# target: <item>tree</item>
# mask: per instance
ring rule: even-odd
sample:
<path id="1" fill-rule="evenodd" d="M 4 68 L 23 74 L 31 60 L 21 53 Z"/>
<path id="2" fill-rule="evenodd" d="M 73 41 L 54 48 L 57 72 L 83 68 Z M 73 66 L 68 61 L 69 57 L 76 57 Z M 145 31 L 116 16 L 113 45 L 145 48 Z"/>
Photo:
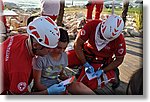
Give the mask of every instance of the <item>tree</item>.
<path id="1" fill-rule="evenodd" d="M 127 13 L 128 12 L 129 0 L 123 0 L 123 6 L 122 19 L 123 17 L 124 24 L 125 26 Z"/>
<path id="2" fill-rule="evenodd" d="M 61 0 L 60 3 L 60 9 L 59 14 L 57 20 L 57 25 L 59 26 L 63 26 L 62 20 L 63 21 L 64 10 L 65 4 L 65 0 Z"/>

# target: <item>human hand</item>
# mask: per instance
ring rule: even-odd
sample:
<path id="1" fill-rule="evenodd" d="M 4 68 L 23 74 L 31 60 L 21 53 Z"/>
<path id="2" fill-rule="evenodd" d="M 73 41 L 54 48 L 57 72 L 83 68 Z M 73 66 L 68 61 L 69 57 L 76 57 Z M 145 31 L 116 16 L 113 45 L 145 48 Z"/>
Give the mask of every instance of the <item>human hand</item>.
<path id="1" fill-rule="evenodd" d="M 85 71 L 88 73 L 93 73 L 94 72 L 94 68 L 87 62 L 83 65 L 85 68 L 89 68 Z"/>
<path id="2" fill-rule="evenodd" d="M 94 75 L 97 75 L 95 76 L 100 77 L 104 71 L 103 70 L 99 70 L 95 72 Z"/>
<path id="3" fill-rule="evenodd" d="M 62 84 L 55 84 L 53 85 L 48 88 L 47 89 L 49 95 L 59 94 L 65 91 L 66 89 L 66 87 Z"/>

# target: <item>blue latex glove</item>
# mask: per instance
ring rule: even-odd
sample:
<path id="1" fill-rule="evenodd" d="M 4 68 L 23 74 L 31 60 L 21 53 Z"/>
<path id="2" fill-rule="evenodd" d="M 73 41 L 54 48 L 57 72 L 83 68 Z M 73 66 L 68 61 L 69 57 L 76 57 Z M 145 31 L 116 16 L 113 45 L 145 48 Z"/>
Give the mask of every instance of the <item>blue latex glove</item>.
<path id="1" fill-rule="evenodd" d="M 86 70 L 87 73 L 93 73 L 94 71 L 94 69 L 87 61 L 83 66 L 89 69 Z"/>
<path id="2" fill-rule="evenodd" d="M 95 76 L 100 77 L 104 71 L 103 70 L 99 70 L 95 72 L 94 75 L 97 75 Z"/>
<path id="3" fill-rule="evenodd" d="M 62 84 L 55 84 L 53 85 L 48 88 L 47 89 L 49 95 L 60 94 L 66 90 L 66 87 Z"/>

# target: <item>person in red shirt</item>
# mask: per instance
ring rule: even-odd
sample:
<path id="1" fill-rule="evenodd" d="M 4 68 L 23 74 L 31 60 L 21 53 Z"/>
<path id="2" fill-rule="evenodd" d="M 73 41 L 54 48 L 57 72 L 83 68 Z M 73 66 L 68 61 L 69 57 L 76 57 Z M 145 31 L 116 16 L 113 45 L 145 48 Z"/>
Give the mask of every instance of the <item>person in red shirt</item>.
<path id="1" fill-rule="evenodd" d="M 96 6 L 95 13 L 95 19 L 99 19 L 100 17 L 100 13 L 102 12 L 103 8 L 103 0 L 88 0 L 88 4 L 86 5 L 87 9 L 87 16 L 86 17 L 87 21 L 93 20 L 92 19 L 92 14 L 94 7 L 95 6 Z"/>
<path id="2" fill-rule="evenodd" d="M 60 7 L 60 0 L 40 0 L 41 4 L 41 15 L 45 16 L 49 16 L 50 17 L 55 21 L 56 20 L 59 13 Z"/>
<path id="3" fill-rule="evenodd" d="M 55 84 L 52 86 L 43 91 L 39 92 L 35 92 L 29 93 L 28 89 L 28 85 L 30 84 L 32 77 L 32 58 L 37 55 L 39 56 L 43 56 L 49 53 L 49 51 L 53 50 L 53 48 L 57 47 L 60 36 L 59 30 L 56 24 L 50 17 L 46 16 L 42 16 L 42 17 L 37 18 L 30 23 L 27 28 L 27 31 L 28 35 L 19 35 L 12 36 L 5 40 L 0 46 L 2 50 L 1 59 L 2 57 L 2 69 L 3 81 L 2 85 L 3 85 L 1 94 L 53 94 L 56 92 L 64 92 L 66 87 L 64 85 L 56 84 Z"/>
<path id="4" fill-rule="evenodd" d="M 53 20 L 55 21 L 57 18 L 59 14 L 60 8 L 60 0 L 40 0 L 40 15 L 43 16 L 48 16 Z M 27 20 L 27 25 L 37 17 L 39 17 L 39 15 L 32 15 L 34 16 L 30 16 Z"/>
<path id="5" fill-rule="evenodd" d="M 73 67 L 79 65 L 83 65 L 82 70 L 78 79 L 78 81 L 82 82 L 86 85 L 93 90 L 97 89 L 97 87 L 103 87 L 109 82 L 114 83 L 114 86 L 117 80 L 118 79 L 114 76 L 116 75 L 114 70 L 116 70 L 119 65 L 123 62 L 124 57 L 126 53 L 126 46 L 125 42 L 124 37 L 121 33 L 124 27 L 124 24 L 122 18 L 118 16 L 114 15 L 110 15 L 105 21 L 95 20 L 88 22 L 78 34 L 74 44 L 74 50 L 71 50 L 67 52 L 68 56 L 68 63 L 69 67 Z M 91 80 L 88 79 L 86 73 L 93 73 L 93 75 L 97 75 L 95 76 L 97 77 Z M 87 68 L 86 72 L 85 73 L 85 68 Z"/>

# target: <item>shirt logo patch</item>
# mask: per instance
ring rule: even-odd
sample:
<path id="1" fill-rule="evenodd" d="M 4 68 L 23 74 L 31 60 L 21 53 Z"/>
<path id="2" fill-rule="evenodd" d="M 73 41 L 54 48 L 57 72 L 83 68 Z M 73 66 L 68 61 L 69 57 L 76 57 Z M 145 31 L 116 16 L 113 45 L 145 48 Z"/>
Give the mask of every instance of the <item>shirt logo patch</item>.
<path id="1" fill-rule="evenodd" d="M 120 48 L 118 51 L 119 54 L 123 54 L 124 50 L 123 48 Z"/>
<path id="2" fill-rule="evenodd" d="M 86 34 L 86 31 L 85 30 L 81 30 L 81 34 L 82 36 Z"/>
<path id="3" fill-rule="evenodd" d="M 26 87 L 27 86 L 26 82 L 20 82 L 17 86 L 20 91 L 23 91 Z"/>

